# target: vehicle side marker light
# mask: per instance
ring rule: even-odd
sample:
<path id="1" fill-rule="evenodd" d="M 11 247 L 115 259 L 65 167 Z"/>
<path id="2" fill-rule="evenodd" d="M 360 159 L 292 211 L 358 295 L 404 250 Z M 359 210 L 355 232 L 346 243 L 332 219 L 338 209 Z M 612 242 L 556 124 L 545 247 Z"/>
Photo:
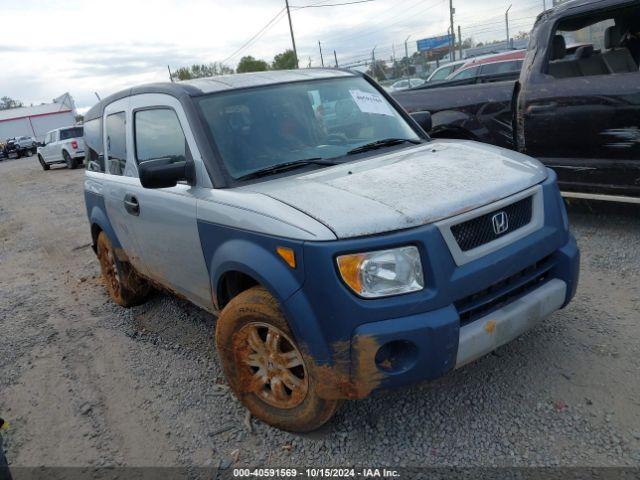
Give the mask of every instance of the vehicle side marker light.
<path id="1" fill-rule="evenodd" d="M 296 269 L 296 265 L 295 252 L 291 248 L 283 247 L 277 247 L 277 253 L 292 269 Z"/>

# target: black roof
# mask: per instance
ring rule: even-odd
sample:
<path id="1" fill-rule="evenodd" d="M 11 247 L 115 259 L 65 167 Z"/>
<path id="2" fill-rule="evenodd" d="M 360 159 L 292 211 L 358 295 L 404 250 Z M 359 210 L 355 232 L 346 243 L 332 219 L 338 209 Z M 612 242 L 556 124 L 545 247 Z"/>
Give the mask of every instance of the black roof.
<path id="1" fill-rule="evenodd" d="M 152 93 L 168 94 L 179 99 L 184 96 L 196 96 L 221 91 L 310 80 L 353 76 L 357 73 L 339 69 L 303 69 L 295 70 L 270 71 L 220 76 L 190 80 L 172 83 L 168 82 L 146 84 L 120 91 L 105 98 L 92 107 L 84 116 L 86 121 L 101 117 L 106 106 L 120 99 L 134 95 Z"/>
<path id="2" fill-rule="evenodd" d="M 553 18 L 566 16 L 568 14 L 576 14 L 585 13 L 596 10 L 628 6 L 634 5 L 640 7 L 640 0 L 569 0 L 554 7 L 546 12 L 549 16 Z"/>

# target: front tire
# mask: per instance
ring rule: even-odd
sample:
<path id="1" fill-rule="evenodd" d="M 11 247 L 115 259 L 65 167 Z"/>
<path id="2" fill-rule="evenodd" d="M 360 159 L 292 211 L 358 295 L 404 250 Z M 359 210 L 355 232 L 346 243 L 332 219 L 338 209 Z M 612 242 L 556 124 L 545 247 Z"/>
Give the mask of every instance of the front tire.
<path id="1" fill-rule="evenodd" d="M 77 167 L 77 163 L 76 159 L 72 158 L 67 151 L 63 151 L 63 158 L 69 170 L 70 169 L 76 169 Z"/>
<path id="2" fill-rule="evenodd" d="M 139 305 L 145 301 L 151 289 L 150 285 L 136 273 L 135 269 L 128 263 L 118 259 L 110 241 L 104 232 L 100 232 L 97 241 L 97 253 L 101 268 L 102 275 L 111 299 L 117 304 L 127 308 Z"/>
<path id="3" fill-rule="evenodd" d="M 340 400 L 324 400 L 317 395 L 317 382 L 313 362 L 299 348 L 280 310 L 277 300 L 263 287 L 253 287 L 232 299 L 219 316 L 216 328 L 216 344 L 228 382 L 235 395 L 254 416 L 271 425 L 286 430 L 300 432 L 315 430 L 331 419 L 340 404 Z"/>
<path id="4" fill-rule="evenodd" d="M 38 154 L 38 158 L 39 162 L 44 170 L 46 171 L 50 169 L 50 167 L 44 160 L 42 156 Z"/>

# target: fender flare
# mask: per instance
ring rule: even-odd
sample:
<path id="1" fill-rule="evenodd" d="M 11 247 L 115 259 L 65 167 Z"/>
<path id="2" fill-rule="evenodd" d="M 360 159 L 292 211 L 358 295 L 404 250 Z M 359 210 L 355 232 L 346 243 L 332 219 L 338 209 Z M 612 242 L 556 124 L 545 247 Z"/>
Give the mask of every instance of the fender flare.
<path id="1" fill-rule="evenodd" d="M 251 277 L 270 292 L 278 302 L 283 315 L 288 324 L 297 343 L 318 363 L 330 363 L 331 354 L 319 324 L 320 319 L 316 318 L 303 292 L 304 272 L 302 242 L 290 242 L 287 246 L 293 248 L 298 260 L 296 269 L 291 269 L 275 252 L 275 248 L 271 249 L 271 245 L 262 245 L 246 239 L 230 239 L 217 248 L 209 263 L 210 268 L 211 286 L 214 298 L 214 304 L 218 307 L 217 295 L 223 275 L 232 271 L 240 272 Z"/>
<path id="2" fill-rule="evenodd" d="M 91 229 L 92 241 L 92 246 L 95 252 L 96 244 L 95 226 L 97 227 L 106 234 L 114 248 L 121 249 L 121 245 L 117 236 L 105 212 L 104 199 L 102 196 L 92 192 L 85 192 L 85 197 Z"/>
<path id="3" fill-rule="evenodd" d="M 209 264 L 212 291 L 217 301 L 221 279 L 228 272 L 235 271 L 245 274 L 251 277 L 264 287 L 277 299 L 281 306 L 297 291 L 301 288 L 304 280 L 303 262 L 298 260 L 297 269 L 292 269 L 281 259 L 276 255 L 275 248 L 271 250 L 264 246 L 245 239 L 229 239 L 215 249 Z M 294 250 L 298 259 L 302 260 L 302 249 L 300 243 L 300 248 Z"/>

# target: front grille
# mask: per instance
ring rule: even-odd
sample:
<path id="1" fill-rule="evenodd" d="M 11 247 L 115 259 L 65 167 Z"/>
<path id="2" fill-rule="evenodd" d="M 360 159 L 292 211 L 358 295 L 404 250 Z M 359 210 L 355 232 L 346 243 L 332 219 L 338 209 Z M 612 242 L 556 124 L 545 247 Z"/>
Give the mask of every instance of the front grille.
<path id="1" fill-rule="evenodd" d="M 532 219 L 532 213 L 533 197 L 530 196 L 505 207 L 456 225 L 451 227 L 451 231 L 459 246 L 462 251 L 468 251 L 483 245 L 521 228 L 530 223 Z M 501 213 L 506 214 L 508 224 L 508 228 L 499 234 L 494 229 L 493 217 Z"/>
<path id="2" fill-rule="evenodd" d="M 550 271 L 554 265 L 552 257 L 548 256 L 532 265 L 517 273 L 480 291 L 454 302 L 460 318 L 461 327 L 468 324 L 512 302 L 533 290 L 548 280 Z"/>

